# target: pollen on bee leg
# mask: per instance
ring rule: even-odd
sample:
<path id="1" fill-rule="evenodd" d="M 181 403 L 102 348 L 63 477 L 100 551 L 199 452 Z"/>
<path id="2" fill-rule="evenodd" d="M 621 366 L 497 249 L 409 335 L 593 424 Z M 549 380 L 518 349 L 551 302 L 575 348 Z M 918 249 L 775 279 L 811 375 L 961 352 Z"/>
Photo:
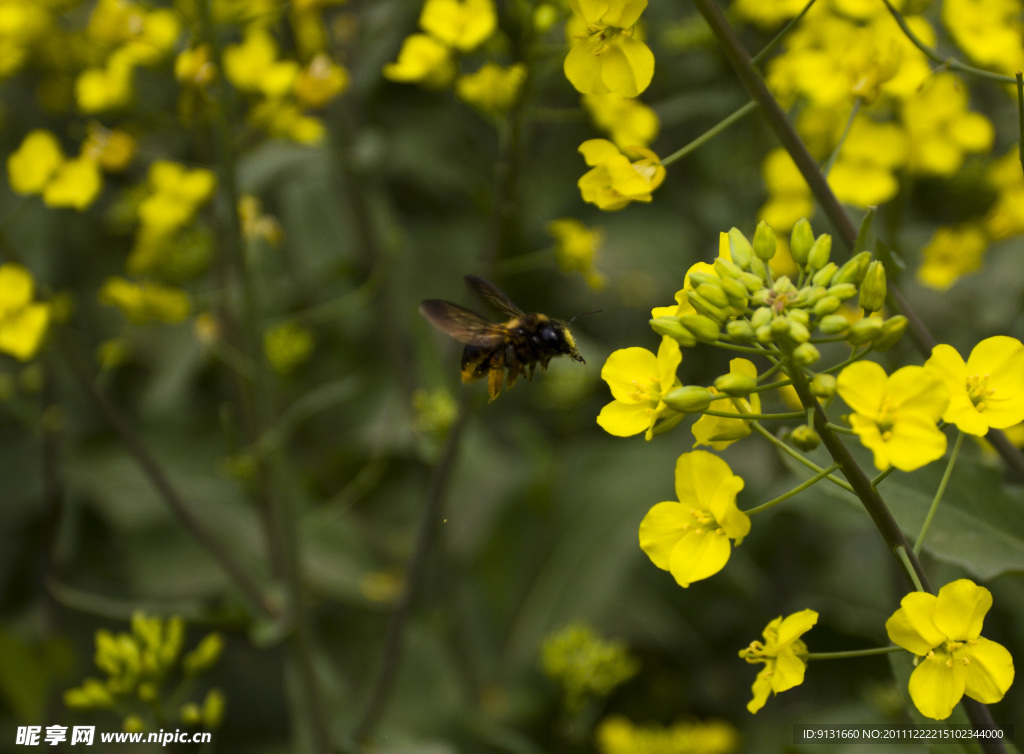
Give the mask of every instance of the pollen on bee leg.
<path id="1" fill-rule="evenodd" d="M 488 385 L 489 401 L 493 401 L 497 398 L 501 391 L 504 378 L 504 369 L 499 366 L 493 366 L 490 370 L 488 376 Z"/>

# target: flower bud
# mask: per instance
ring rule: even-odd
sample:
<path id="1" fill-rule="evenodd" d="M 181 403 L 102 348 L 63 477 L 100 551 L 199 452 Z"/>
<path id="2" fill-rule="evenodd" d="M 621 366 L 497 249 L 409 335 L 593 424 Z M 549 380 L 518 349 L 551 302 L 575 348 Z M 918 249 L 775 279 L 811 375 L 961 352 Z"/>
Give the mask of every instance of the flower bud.
<path id="1" fill-rule="evenodd" d="M 807 267 L 809 271 L 819 270 L 829 263 L 831 251 L 832 240 L 830 234 L 821 234 L 815 241 L 808 254 Z"/>
<path id="2" fill-rule="evenodd" d="M 810 315 L 808 311 L 804 309 L 786 309 L 786 315 L 791 321 L 798 322 L 803 325 L 807 325 L 810 319 Z"/>
<path id="3" fill-rule="evenodd" d="M 750 293 L 754 293 L 764 288 L 765 282 L 761 277 L 751 272 L 743 271 L 740 276 L 739 279 Z"/>
<path id="4" fill-rule="evenodd" d="M 729 277 L 720 279 L 720 284 L 730 302 L 745 308 L 748 293 L 746 288 L 742 283 L 735 279 Z"/>
<path id="5" fill-rule="evenodd" d="M 755 334 L 757 342 L 763 345 L 768 345 L 774 343 L 772 326 L 769 324 L 765 324 L 755 329 Z"/>
<path id="6" fill-rule="evenodd" d="M 745 320 L 731 320 L 726 325 L 725 329 L 728 336 L 736 343 L 747 343 L 752 342 L 755 338 L 755 331 L 751 323 Z"/>
<path id="7" fill-rule="evenodd" d="M 803 267 L 807 262 L 809 252 L 814 242 L 814 238 L 813 231 L 809 222 L 806 218 L 801 218 L 794 226 L 791 233 L 790 248 L 791 255 L 798 266 Z"/>
<path id="8" fill-rule="evenodd" d="M 680 325 L 690 333 L 698 341 L 708 343 L 713 343 L 718 340 L 720 333 L 720 327 L 718 323 L 711 319 L 705 316 L 697 314 L 682 315 L 678 318 Z"/>
<path id="9" fill-rule="evenodd" d="M 771 308 L 766 305 L 755 310 L 750 319 L 751 325 L 756 329 L 764 325 L 769 325 L 774 318 L 774 314 Z"/>
<path id="10" fill-rule="evenodd" d="M 685 413 L 698 413 L 707 409 L 715 398 L 714 394 L 706 388 L 699 386 L 684 386 L 675 389 L 663 396 L 663 401 L 672 409 Z"/>
<path id="11" fill-rule="evenodd" d="M 836 393 L 836 379 L 832 374 L 821 373 L 816 375 L 810 382 L 810 391 L 815 397 L 823 399 L 829 399 Z"/>
<path id="12" fill-rule="evenodd" d="M 882 332 L 883 328 L 883 320 L 872 317 L 866 317 L 851 325 L 846 335 L 847 341 L 853 345 L 862 345 L 872 341 L 878 337 Z"/>
<path id="13" fill-rule="evenodd" d="M 761 279 L 764 283 L 768 283 L 771 278 L 768 266 L 763 261 L 756 257 L 751 259 L 750 266 L 750 271 Z"/>
<path id="14" fill-rule="evenodd" d="M 741 269 L 749 269 L 751 261 L 753 257 L 753 249 L 750 243 L 739 229 L 734 227 L 730 229 L 728 235 L 729 239 L 730 253 L 733 262 L 737 264 Z"/>
<path id="15" fill-rule="evenodd" d="M 720 393 L 734 397 L 745 397 L 755 390 L 757 386 L 756 380 L 746 375 L 735 373 L 730 373 L 719 376 L 715 381 L 714 384 L 715 389 Z"/>
<path id="16" fill-rule="evenodd" d="M 776 236 L 773 230 L 767 223 L 761 220 L 755 230 L 753 245 L 754 254 L 759 260 L 767 261 L 774 257 L 777 247 L 777 241 Z"/>
<path id="17" fill-rule="evenodd" d="M 703 297 L 699 295 L 694 290 L 687 292 L 687 299 L 697 312 L 706 316 L 718 322 L 723 323 L 729 319 L 728 315 L 723 309 L 713 304 Z"/>
<path id="18" fill-rule="evenodd" d="M 723 309 L 729 306 L 729 300 L 720 282 L 713 283 L 707 282 L 695 286 L 694 290 L 697 294 L 716 307 Z"/>
<path id="19" fill-rule="evenodd" d="M 830 285 L 832 278 L 838 269 L 836 264 L 832 262 L 829 262 L 816 272 L 814 274 L 811 279 L 813 284 L 819 286 L 826 286 Z"/>
<path id="20" fill-rule="evenodd" d="M 666 317 L 655 318 L 650 320 L 650 324 L 653 330 L 660 335 L 667 336 L 677 341 L 682 347 L 691 347 L 696 345 L 696 338 L 687 330 L 681 324 L 678 317 Z"/>
<path id="21" fill-rule="evenodd" d="M 844 301 L 852 297 L 857 294 L 857 287 L 851 283 L 845 283 L 831 286 L 828 290 L 828 294 L 836 297 Z"/>
<path id="22" fill-rule="evenodd" d="M 832 278 L 832 284 L 845 283 L 852 283 L 858 286 L 863 279 L 871 260 L 871 253 L 867 251 L 862 251 L 845 263 Z"/>
<path id="23" fill-rule="evenodd" d="M 802 451 L 808 452 L 817 448 L 821 442 L 820 437 L 816 431 L 807 424 L 794 428 L 790 436 L 790 440 L 794 447 Z"/>
<path id="24" fill-rule="evenodd" d="M 884 267 L 881 261 L 875 260 L 870 263 L 860 287 L 859 305 L 867 312 L 874 312 L 880 310 L 885 303 L 886 295 L 886 279 Z"/>
<path id="25" fill-rule="evenodd" d="M 900 339 L 906 330 L 908 325 L 908 319 L 903 315 L 895 315 L 884 322 L 882 333 L 873 344 L 873 348 L 877 351 L 886 351 L 893 347 Z"/>
<path id="26" fill-rule="evenodd" d="M 800 366 L 809 366 L 817 362 L 820 358 L 820 351 L 811 343 L 807 342 L 803 342 L 794 349 L 792 353 L 792 358 L 795 363 Z"/>
<path id="27" fill-rule="evenodd" d="M 835 312 L 841 307 L 842 303 L 838 297 L 830 295 L 825 295 L 814 304 L 813 313 L 820 319 Z"/>
<path id="28" fill-rule="evenodd" d="M 714 264 L 715 270 L 719 277 L 723 279 L 730 278 L 734 279 L 738 278 L 743 274 L 743 270 L 735 263 L 723 257 L 716 257 Z"/>
<path id="29" fill-rule="evenodd" d="M 821 318 L 818 323 L 818 328 L 821 333 L 825 335 L 835 335 L 846 331 L 850 325 L 849 321 L 843 315 L 837 314 L 830 314 Z"/>
<path id="30" fill-rule="evenodd" d="M 805 286 L 798 300 L 799 305 L 805 307 L 813 307 L 816 303 L 827 295 L 826 290 L 823 286 Z"/>
<path id="31" fill-rule="evenodd" d="M 777 294 L 793 292 L 797 290 L 795 285 L 789 277 L 785 275 L 778 277 L 774 282 L 773 289 Z"/>

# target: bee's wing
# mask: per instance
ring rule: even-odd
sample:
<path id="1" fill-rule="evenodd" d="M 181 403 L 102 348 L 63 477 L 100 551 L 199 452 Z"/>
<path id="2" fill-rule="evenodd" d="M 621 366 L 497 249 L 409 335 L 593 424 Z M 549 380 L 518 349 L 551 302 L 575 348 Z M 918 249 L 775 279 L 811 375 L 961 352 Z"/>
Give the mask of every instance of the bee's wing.
<path id="1" fill-rule="evenodd" d="M 465 279 L 468 286 L 497 311 L 511 318 L 524 316 L 525 312 L 510 300 L 507 295 L 491 283 L 479 277 L 466 274 Z"/>
<path id="2" fill-rule="evenodd" d="M 441 300 L 428 299 L 421 302 L 420 311 L 434 326 L 460 342 L 479 347 L 492 348 L 501 344 L 505 338 L 505 329 L 500 325 L 490 322 L 474 312 L 456 304 Z"/>

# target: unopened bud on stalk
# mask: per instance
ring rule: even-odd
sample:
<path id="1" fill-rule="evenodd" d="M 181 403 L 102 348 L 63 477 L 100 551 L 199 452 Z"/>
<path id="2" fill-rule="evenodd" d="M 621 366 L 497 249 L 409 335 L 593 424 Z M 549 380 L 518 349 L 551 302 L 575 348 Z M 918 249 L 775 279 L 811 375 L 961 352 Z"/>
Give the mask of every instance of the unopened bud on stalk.
<path id="1" fill-rule="evenodd" d="M 800 366 L 809 366 L 817 362 L 820 358 L 820 353 L 816 346 L 808 342 L 804 342 L 795 348 L 792 353 L 792 358 L 795 363 Z"/>
<path id="2" fill-rule="evenodd" d="M 745 320 L 731 320 L 726 325 L 726 333 L 734 342 L 741 343 L 749 343 L 755 339 L 755 331 L 751 323 Z"/>
<path id="3" fill-rule="evenodd" d="M 884 322 L 882 333 L 873 344 L 873 348 L 877 351 L 885 351 L 890 349 L 899 341 L 906 330 L 908 325 L 908 320 L 906 316 L 902 315 L 895 315 Z"/>
<path id="4" fill-rule="evenodd" d="M 810 382 L 810 390 L 813 395 L 818 398 L 825 399 L 831 398 L 836 392 L 836 378 L 830 374 L 821 373 L 816 375 Z"/>
<path id="5" fill-rule="evenodd" d="M 807 452 L 816 449 L 820 443 L 820 437 L 816 431 L 811 427 L 805 424 L 795 428 L 790 435 L 790 442 L 799 450 Z"/>
<path id="6" fill-rule="evenodd" d="M 852 324 L 847 332 L 846 337 L 847 341 L 853 345 L 863 345 L 876 339 L 883 332 L 883 320 L 872 317 L 862 319 Z"/>
<path id="7" fill-rule="evenodd" d="M 870 263 L 860 286 L 859 304 L 868 313 L 880 310 L 884 304 L 886 297 L 886 279 L 884 267 L 881 261 L 875 260 Z"/>
<path id="8" fill-rule="evenodd" d="M 703 315 L 695 314 L 682 315 L 678 318 L 681 326 L 691 333 L 698 341 L 708 343 L 713 343 L 718 340 L 720 332 L 719 324 L 710 318 Z"/>
<path id="9" fill-rule="evenodd" d="M 837 265 L 833 262 L 827 262 L 822 268 L 817 270 L 813 275 L 811 279 L 813 284 L 817 286 L 829 286 L 833 277 L 838 269 Z"/>
<path id="10" fill-rule="evenodd" d="M 684 386 L 671 391 L 663 397 L 664 403 L 674 410 L 686 413 L 698 413 L 707 409 L 715 398 L 714 394 L 706 388 L 699 386 Z"/>
<path id="11" fill-rule="evenodd" d="M 729 238 L 730 252 L 733 262 L 737 264 L 743 270 L 749 269 L 754 252 L 750 243 L 739 229 L 734 227 L 730 229 L 728 234 Z"/>
<path id="12" fill-rule="evenodd" d="M 755 230 L 753 245 L 754 255 L 760 260 L 767 261 L 774 257 L 777 247 L 777 240 L 774 232 L 770 226 L 765 222 L 761 220 Z"/>
<path id="13" fill-rule="evenodd" d="M 818 328 L 821 333 L 825 335 L 836 335 L 844 332 L 849 328 L 850 324 L 846 317 L 839 314 L 830 314 L 821 318 L 818 323 Z"/>
<path id="14" fill-rule="evenodd" d="M 862 282 L 871 260 L 871 253 L 867 251 L 862 251 L 846 262 L 832 278 L 832 284 L 847 283 L 852 283 L 858 285 Z"/>
<path id="15" fill-rule="evenodd" d="M 809 252 L 814 243 L 814 238 L 813 231 L 810 224 L 806 218 L 801 218 L 794 226 L 791 234 L 790 247 L 791 256 L 798 266 L 802 267 L 807 263 Z"/>
<path id="16" fill-rule="evenodd" d="M 809 271 L 816 271 L 821 269 L 829 263 L 831 251 L 832 241 L 831 236 L 827 234 L 821 234 L 815 241 L 808 254 L 807 265 Z"/>
<path id="17" fill-rule="evenodd" d="M 650 320 L 650 324 L 653 330 L 660 335 L 666 336 L 675 339 L 682 347 L 692 347 L 696 345 L 697 341 L 693 334 L 683 327 L 678 317 L 666 317 L 655 318 Z"/>
<path id="18" fill-rule="evenodd" d="M 734 397 L 745 397 L 755 390 L 757 386 L 756 380 L 746 375 L 735 373 L 729 373 L 718 377 L 715 381 L 714 386 L 720 393 Z"/>

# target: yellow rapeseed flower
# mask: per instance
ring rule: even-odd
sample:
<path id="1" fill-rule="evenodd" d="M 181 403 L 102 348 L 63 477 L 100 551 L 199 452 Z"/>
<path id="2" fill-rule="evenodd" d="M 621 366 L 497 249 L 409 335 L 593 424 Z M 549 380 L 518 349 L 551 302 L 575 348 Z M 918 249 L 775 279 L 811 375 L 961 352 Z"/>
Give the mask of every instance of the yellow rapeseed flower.
<path id="1" fill-rule="evenodd" d="M 925 365 L 943 380 L 950 392 L 950 401 L 942 418 L 967 434 L 982 436 L 991 428 L 1004 429 L 1024 421 L 1024 346 L 1018 339 L 1005 336 L 995 336 L 983 340 L 975 346 L 966 362 L 952 346 L 940 344 L 935 347 Z"/>
<path id="2" fill-rule="evenodd" d="M 18 149 L 11 153 L 7 160 L 8 177 L 12 190 L 20 194 L 40 194 L 64 160 L 64 156 L 56 136 L 48 130 L 36 129 L 27 134 Z"/>
<path id="3" fill-rule="evenodd" d="M 737 546 L 750 531 L 750 518 L 736 506 L 735 498 L 744 485 L 743 479 L 733 474 L 727 463 L 719 457 L 705 451 L 694 451 L 680 456 L 676 462 L 675 487 L 679 502 L 662 502 L 651 508 L 641 523 L 639 531 L 640 546 L 656 566 L 671 573 L 677 582 L 684 587 L 715 574 L 725 566 L 731 554 L 733 540 Z"/>
<path id="4" fill-rule="evenodd" d="M 293 91 L 296 98 L 303 106 L 311 108 L 321 108 L 344 91 L 348 87 L 349 79 L 347 70 L 333 62 L 326 53 L 317 53 L 294 81 Z"/>
<path id="5" fill-rule="evenodd" d="M 423 34 L 412 34 L 404 40 L 396 62 L 387 64 L 383 68 L 384 77 L 393 81 L 405 83 L 417 83 L 429 88 L 439 89 L 448 86 L 454 77 L 456 72 L 450 49 L 446 45 L 429 35 Z"/>
<path id="6" fill-rule="evenodd" d="M 645 90 L 653 77 L 655 57 L 647 45 L 636 37 L 634 28 L 648 0 L 568 0 L 574 15 L 569 27 L 573 38 L 570 50 L 564 62 L 564 74 L 577 90 L 584 94 L 601 94 L 610 92 L 629 97 L 635 97 Z"/>
<path id="7" fill-rule="evenodd" d="M 461 99 L 485 114 L 500 115 L 509 111 L 518 100 L 522 86 L 526 78 L 526 66 L 522 63 L 517 63 L 507 67 L 488 62 L 474 73 L 460 76 L 455 87 L 457 96 Z"/>
<path id="8" fill-rule="evenodd" d="M 644 348 L 632 347 L 615 351 L 608 357 L 600 375 L 608 384 L 615 400 L 603 408 L 597 419 L 598 424 L 610 434 L 625 437 L 645 432 L 645 439 L 651 440 L 656 421 L 682 415 L 667 407 L 663 399 L 664 395 L 681 384 L 676 374 L 682 355 L 679 344 L 671 338 L 663 337 L 657 356 Z"/>
<path id="9" fill-rule="evenodd" d="M 693 425 L 692 430 L 695 440 L 694 447 L 705 445 L 717 450 L 722 450 L 751 433 L 750 422 L 741 419 L 704 415 Z M 747 398 L 736 398 L 726 397 L 713 401 L 709 408 L 714 411 L 740 413 L 760 413 L 761 405 L 759 393 L 754 392 Z M 757 375 L 756 367 L 751 361 L 741 358 L 731 359 L 729 373 L 756 379 Z M 718 392 L 712 387 L 711 392 Z"/>
<path id="10" fill-rule="evenodd" d="M 566 272 L 579 272 L 591 288 L 599 290 L 605 286 L 605 278 L 594 266 L 594 260 L 605 236 L 601 229 L 591 229 L 575 218 L 560 218 L 550 222 L 547 227 L 548 234 L 554 238 L 556 243 L 555 250 L 556 261 L 561 269 Z"/>
<path id="11" fill-rule="evenodd" d="M 806 609 L 783 618 L 781 615 L 768 624 L 763 633 L 764 642 L 754 640 L 747 649 L 739 651 L 739 656 L 751 664 L 764 663 L 765 667 L 759 673 L 753 685 L 753 697 L 747 706 L 748 711 L 755 713 L 763 707 L 770 695 L 790 689 L 802 683 L 804 678 L 808 653 L 805 643 L 799 638 L 814 626 L 819 616 L 814 610 Z"/>
<path id="12" fill-rule="evenodd" d="M 51 316 L 50 306 L 46 303 L 33 301 L 34 289 L 34 281 L 29 271 L 20 265 L 12 263 L 0 264 L 0 352 L 9 354 L 22 361 L 27 361 L 35 355 L 46 332 Z"/>
<path id="13" fill-rule="evenodd" d="M 179 288 L 148 282 L 135 283 L 120 277 L 110 277 L 98 293 L 101 304 L 118 307 L 129 321 L 135 324 L 143 325 L 155 322 L 176 323 L 185 319 L 190 314 L 190 304 L 186 292 Z"/>
<path id="14" fill-rule="evenodd" d="M 645 148 L 636 147 L 626 151 L 641 157 L 634 163 L 611 142 L 603 139 L 591 139 L 580 145 L 579 150 L 592 169 L 582 176 L 578 182 L 583 200 L 594 204 L 603 210 L 610 211 L 621 209 L 633 201 L 651 202 L 652 192 L 663 182 L 666 172 L 655 153 Z"/>
<path id="15" fill-rule="evenodd" d="M 68 207 L 83 211 L 94 201 L 102 187 L 102 178 L 97 162 L 87 156 L 63 161 L 43 191 L 43 202 L 52 207 Z"/>
<path id="16" fill-rule="evenodd" d="M 604 94 L 590 94 L 582 97 L 582 103 L 597 127 L 607 132 L 613 141 L 621 150 L 635 146 L 646 147 L 657 137 L 660 126 L 659 118 L 653 109 L 636 99 L 609 92 Z"/>
<path id="17" fill-rule="evenodd" d="M 988 239 L 983 229 L 976 224 L 967 223 L 958 226 L 937 228 L 929 242 L 921 249 L 922 261 L 916 272 L 916 277 L 919 282 L 928 287 L 940 291 L 946 291 L 961 278 L 974 272 L 981 268 L 984 255 L 988 247 Z M 1020 173 L 1019 160 L 1016 167 Z"/>
<path id="18" fill-rule="evenodd" d="M 473 50 L 492 35 L 497 25 L 497 15 L 492 0 L 426 0 L 422 9 L 419 23 L 422 29 L 448 46 L 464 52 Z"/>
<path id="19" fill-rule="evenodd" d="M 1004 646 L 980 636 L 984 618 L 992 604 L 992 593 L 967 579 L 959 579 L 942 587 L 937 596 L 923 592 L 913 592 L 903 597 L 900 607 L 885 624 L 890 640 L 914 654 L 916 667 L 909 680 L 909 693 L 916 707 L 924 716 L 938 720 L 947 719 L 964 694 L 984 704 L 991 704 L 1001 700 L 1014 680 L 1013 658 Z"/>
<path id="20" fill-rule="evenodd" d="M 290 60 L 277 61 L 278 49 L 277 44 L 270 32 L 258 27 L 250 27 L 246 32 L 241 43 L 229 46 L 224 51 L 223 59 L 225 77 L 240 90 L 250 92 L 258 92 L 270 97 L 280 97 L 290 91 L 299 73 L 299 66 L 297 62 Z"/>
<path id="21" fill-rule="evenodd" d="M 213 172 L 204 168 L 188 169 L 177 163 L 165 160 L 158 160 L 149 167 L 148 182 L 153 192 L 140 203 L 138 210 L 140 221 L 152 231 L 166 232 L 186 224 L 193 216 L 197 209 L 211 197 L 216 185 L 216 178 Z"/>
<path id="22" fill-rule="evenodd" d="M 850 417 L 852 428 L 864 445 L 874 453 L 874 463 L 879 470 L 885 470 L 891 465 L 903 471 L 911 471 L 942 457 L 947 447 L 946 436 L 936 426 L 949 404 L 949 392 L 941 378 L 925 367 L 906 366 L 888 376 L 879 364 L 867 361 L 859 361 L 844 368 L 837 377 L 837 391 L 854 412 Z"/>
<path id="23" fill-rule="evenodd" d="M 945 0 L 942 4 L 942 20 L 954 41 L 976 63 L 1010 76 L 1024 67 L 1024 47 L 1018 25 L 1022 8 L 1020 0 Z"/>

